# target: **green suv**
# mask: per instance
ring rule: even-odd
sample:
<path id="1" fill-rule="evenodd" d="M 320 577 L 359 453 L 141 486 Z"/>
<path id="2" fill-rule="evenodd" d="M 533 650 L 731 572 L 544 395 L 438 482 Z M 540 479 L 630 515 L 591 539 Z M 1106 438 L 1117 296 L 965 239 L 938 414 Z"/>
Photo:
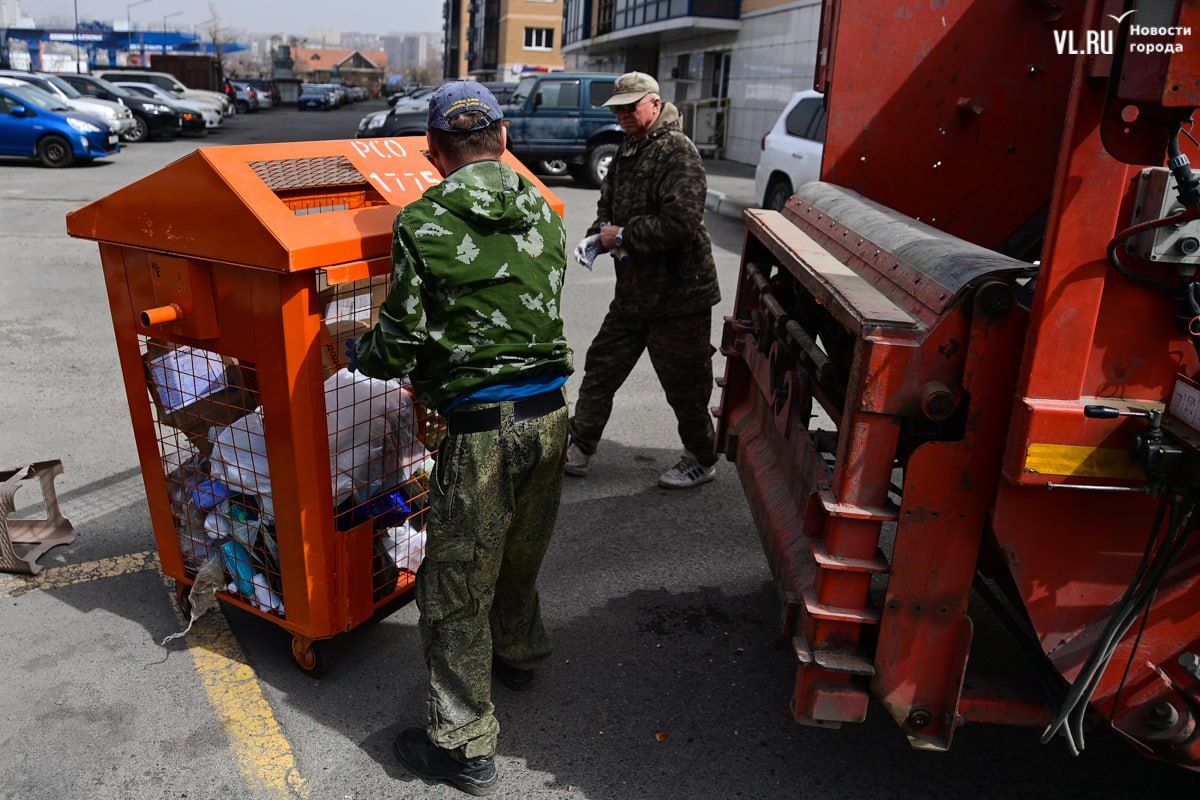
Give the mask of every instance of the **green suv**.
<path id="1" fill-rule="evenodd" d="M 624 135 L 612 111 L 601 106 L 612 94 L 617 74 L 552 72 L 521 77 L 504 111 L 508 132 L 508 148 L 532 169 L 547 174 L 569 172 L 574 179 L 586 185 L 599 186 Z"/>

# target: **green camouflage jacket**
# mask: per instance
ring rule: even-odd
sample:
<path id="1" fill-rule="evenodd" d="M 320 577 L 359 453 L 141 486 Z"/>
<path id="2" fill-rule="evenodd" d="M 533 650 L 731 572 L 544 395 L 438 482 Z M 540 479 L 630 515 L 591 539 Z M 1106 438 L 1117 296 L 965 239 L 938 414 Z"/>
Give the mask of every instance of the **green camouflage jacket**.
<path id="1" fill-rule="evenodd" d="M 588 233 L 595 233 L 603 221 L 623 227 L 623 246 L 629 256 L 628 263 L 615 262 L 617 282 L 612 308 L 634 315 L 677 316 L 699 312 L 721 301 L 709 235 L 703 222 L 707 189 L 705 172 L 697 149 L 681 129 L 679 112 L 672 103 L 664 103 L 658 119 L 642 140 L 625 139 L 602 184 L 597 217 Z"/>
<path id="2" fill-rule="evenodd" d="M 392 280 L 376 326 L 358 342 L 359 370 L 372 377 L 394 379 L 408 374 L 419 400 L 435 408 L 443 408 L 454 398 L 488 386 L 535 375 L 570 375 L 571 354 L 564 337 L 560 305 L 565 266 L 565 234 L 563 222 L 529 181 L 497 160 L 475 162 L 456 170 L 399 213 L 394 226 Z"/>

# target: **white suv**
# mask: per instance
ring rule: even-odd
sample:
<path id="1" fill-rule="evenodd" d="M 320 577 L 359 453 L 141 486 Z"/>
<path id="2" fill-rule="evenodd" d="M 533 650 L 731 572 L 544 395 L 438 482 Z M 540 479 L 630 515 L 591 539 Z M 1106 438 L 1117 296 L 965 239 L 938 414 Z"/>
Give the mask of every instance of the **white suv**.
<path id="1" fill-rule="evenodd" d="M 761 198 L 763 208 L 780 210 L 800 184 L 820 179 L 826 123 L 823 94 L 807 89 L 797 93 L 790 99 L 772 128 L 762 139 L 762 151 L 755 175 L 755 198 Z"/>

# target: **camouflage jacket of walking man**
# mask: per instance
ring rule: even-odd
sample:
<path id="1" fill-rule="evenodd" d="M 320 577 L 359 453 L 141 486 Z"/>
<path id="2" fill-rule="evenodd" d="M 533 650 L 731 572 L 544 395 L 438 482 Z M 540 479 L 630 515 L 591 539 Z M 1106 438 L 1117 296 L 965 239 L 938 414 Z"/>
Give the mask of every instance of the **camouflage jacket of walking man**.
<path id="1" fill-rule="evenodd" d="M 614 395 L 646 350 L 678 422 L 678 431 L 685 450 L 678 462 L 659 477 L 659 485 L 668 488 L 689 488 L 713 479 L 715 472 L 714 430 L 709 405 L 713 386 L 711 332 L 712 307 L 721 300 L 709 235 L 703 221 L 707 181 L 698 150 L 681 129 L 678 109 L 660 98 L 658 83 L 649 75 L 633 71 L 620 77 L 608 102 L 627 136 L 612 161 L 601 187 L 596 220 L 587 233 L 599 234 L 601 247 L 622 256 L 614 259 L 617 282 L 614 297 L 600 329 L 587 351 L 584 377 L 571 422 L 571 443 L 565 468 L 569 475 L 585 476 L 611 413 Z"/>
<path id="2" fill-rule="evenodd" d="M 422 642 L 429 674 L 427 727 L 405 730 L 395 740 L 396 755 L 412 772 L 474 794 L 490 794 L 498 785 L 494 759 L 499 728 L 490 696 L 493 674 L 512 688 L 526 688 L 536 666 L 547 659 L 552 649 L 540 617 L 536 580 L 556 522 L 567 441 L 564 384 L 572 368 L 559 311 L 565 264 L 564 223 L 530 182 L 499 160 L 506 148 L 500 106 L 487 88 L 469 80 L 447 83 L 430 97 L 428 156 L 445 179 L 399 213 L 394 226 L 393 275 L 377 326 L 359 340 L 350 353 L 352 366 L 375 378 L 409 377 L 420 400 L 444 413 L 449 427 L 431 475 L 427 550 L 415 584 Z"/>

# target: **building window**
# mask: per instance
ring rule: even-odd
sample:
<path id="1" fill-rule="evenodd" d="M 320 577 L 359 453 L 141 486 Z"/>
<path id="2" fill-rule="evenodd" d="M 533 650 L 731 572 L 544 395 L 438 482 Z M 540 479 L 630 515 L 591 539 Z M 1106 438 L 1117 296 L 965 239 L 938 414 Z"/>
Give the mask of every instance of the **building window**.
<path id="1" fill-rule="evenodd" d="M 524 50 L 552 50 L 554 45 L 553 42 L 553 36 L 554 32 L 553 28 L 530 28 L 525 28 L 524 45 Z"/>

